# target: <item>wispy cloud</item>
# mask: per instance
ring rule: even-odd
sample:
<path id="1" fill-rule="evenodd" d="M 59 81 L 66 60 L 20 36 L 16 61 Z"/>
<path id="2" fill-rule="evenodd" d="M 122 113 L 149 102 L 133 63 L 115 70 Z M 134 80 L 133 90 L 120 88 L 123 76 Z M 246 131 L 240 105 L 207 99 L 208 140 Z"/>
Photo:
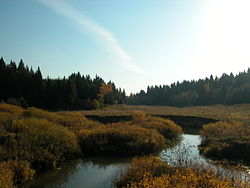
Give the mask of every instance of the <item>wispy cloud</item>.
<path id="1" fill-rule="evenodd" d="M 58 13 L 70 19 L 79 25 L 84 27 L 84 29 L 87 29 L 97 36 L 101 37 L 102 39 L 108 47 L 111 52 L 119 58 L 119 62 L 123 64 L 129 71 L 132 71 L 143 74 L 152 75 L 134 63 L 129 55 L 119 44 L 111 32 L 104 28 L 99 25 L 90 18 L 88 17 L 83 13 L 74 8 L 73 6 L 64 0 L 38 0 L 38 1 L 47 6 Z"/>

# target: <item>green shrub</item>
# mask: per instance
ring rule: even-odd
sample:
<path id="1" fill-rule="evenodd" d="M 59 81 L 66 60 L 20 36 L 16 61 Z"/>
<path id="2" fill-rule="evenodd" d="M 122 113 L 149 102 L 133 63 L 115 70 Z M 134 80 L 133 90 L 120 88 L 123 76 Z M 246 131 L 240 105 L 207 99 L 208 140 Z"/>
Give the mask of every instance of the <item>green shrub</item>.
<path id="1" fill-rule="evenodd" d="M 154 130 L 144 129 L 146 128 L 139 127 L 125 123 L 116 123 L 105 126 L 102 126 L 98 128 L 91 130 L 82 130 L 78 132 L 78 134 L 80 145 L 84 154 L 89 155 L 93 154 L 118 155 L 128 155 L 145 154 L 157 152 L 161 150 L 165 145 L 165 141 L 164 137 Z"/>

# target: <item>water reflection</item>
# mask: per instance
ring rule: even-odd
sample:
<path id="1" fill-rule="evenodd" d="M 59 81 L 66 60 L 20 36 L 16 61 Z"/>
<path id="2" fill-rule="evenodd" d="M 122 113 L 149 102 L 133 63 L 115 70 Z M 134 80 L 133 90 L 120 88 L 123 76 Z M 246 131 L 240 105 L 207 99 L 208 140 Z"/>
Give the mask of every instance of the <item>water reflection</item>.
<path id="1" fill-rule="evenodd" d="M 112 158 L 92 158 L 90 159 L 81 159 L 68 162 L 65 164 L 61 165 L 59 169 L 39 174 L 39 176 L 32 181 L 26 184 L 23 188 L 97 188 L 104 187 L 108 188 L 112 187 L 112 182 L 114 178 L 119 172 L 128 162 L 129 159 L 119 159 L 119 160 Z"/>
<path id="2" fill-rule="evenodd" d="M 207 163 L 205 159 L 199 154 L 198 146 L 200 143 L 200 138 L 198 135 L 194 135 L 184 134 L 182 137 L 182 141 L 176 146 L 170 149 L 165 150 L 160 153 L 160 157 L 165 161 L 171 164 L 172 165 L 176 166 L 180 165 L 184 165 L 188 166 L 189 164 L 194 162 L 199 163 L 203 163 L 201 164 Z"/>
<path id="3" fill-rule="evenodd" d="M 220 162 L 213 161 L 206 158 L 201 155 L 200 154 L 198 148 L 201 142 L 201 139 L 199 135 L 187 134 L 183 134 L 182 139 L 182 140 L 178 145 L 173 148 L 165 150 L 160 153 L 160 156 L 163 161 L 165 161 L 174 166 L 185 166 L 187 167 L 194 166 L 202 168 L 211 169 L 215 171 L 218 175 L 230 178 L 234 178 L 247 179 L 250 181 L 250 176 L 248 172 L 249 168 L 248 166 L 231 165 L 228 163 L 223 164 Z"/>

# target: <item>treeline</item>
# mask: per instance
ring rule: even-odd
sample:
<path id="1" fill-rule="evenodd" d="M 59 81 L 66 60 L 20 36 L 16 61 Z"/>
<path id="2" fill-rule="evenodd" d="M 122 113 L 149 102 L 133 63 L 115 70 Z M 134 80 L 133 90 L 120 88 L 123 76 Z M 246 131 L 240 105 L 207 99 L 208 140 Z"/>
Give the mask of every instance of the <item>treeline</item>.
<path id="1" fill-rule="evenodd" d="M 0 101 L 4 101 L 13 104 L 23 106 L 23 107 L 32 106 L 48 109 L 56 109 L 60 108 L 67 109 L 93 109 L 104 105 L 119 104 L 125 103 L 126 97 L 125 90 L 118 89 L 112 81 L 105 83 L 103 79 L 97 76 L 93 80 L 89 75 L 83 76 L 79 72 L 73 74 L 67 78 L 59 79 L 53 79 L 49 78 L 43 79 L 39 66 L 36 71 L 29 67 L 21 60 L 18 65 L 12 61 L 7 65 L 2 57 L 0 60 L 0 86 L 1 90 L 0 95 Z"/>
<path id="2" fill-rule="evenodd" d="M 156 86 L 147 87 L 147 91 L 141 90 L 140 93 L 130 95 L 127 100 L 128 104 L 141 105 L 157 105 L 180 106 L 207 105 L 218 104 L 223 104 L 228 105 L 246 103 L 250 103 L 250 69 L 247 71 L 241 72 L 237 75 L 229 74 L 223 74 L 220 78 L 216 77 L 214 78 L 211 74 L 210 78 L 200 79 L 197 81 L 186 81 L 174 83 L 170 85 Z"/>

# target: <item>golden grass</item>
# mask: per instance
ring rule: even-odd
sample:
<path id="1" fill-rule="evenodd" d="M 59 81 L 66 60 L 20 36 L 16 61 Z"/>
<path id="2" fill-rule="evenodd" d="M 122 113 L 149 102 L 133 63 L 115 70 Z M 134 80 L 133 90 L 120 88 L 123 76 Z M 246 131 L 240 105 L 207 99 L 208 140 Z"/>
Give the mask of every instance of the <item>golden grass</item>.
<path id="1" fill-rule="evenodd" d="M 172 174 L 171 175 L 167 174 L 162 174 L 161 176 L 157 177 L 152 177 L 152 175 L 147 173 L 144 174 L 142 180 L 138 182 L 134 182 L 124 187 L 131 188 L 164 188 L 168 187 L 185 188 L 199 188 L 203 187 L 212 188 L 235 188 L 235 182 L 231 180 L 227 179 L 222 179 L 217 177 L 212 173 L 199 173 L 196 171 L 186 168 L 188 169 L 182 169 L 181 171 L 177 170 Z M 237 184 L 237 188 L 245 188 L 245 184 Z"/>
<path id="2" fill-rule="evenodd" d="M 215 119 L 220 120 L 229 120 L 246 121 L 250 121 L 250 104 L 242 104 L 238 105 L 229 106 L 219 105 L 204 106 L 182 107 L 159 106 L 128 105 L 118 105 L 108 106 L 108 107 L 96 110 L 86 111 L 78 111 L 84 115 L 100 115 L 104 116 L 111 115 L 132 115 L 134 110 L 135 111 L 143 111 L 147 114 L 156 115 L 172 115 L 193 116 L 202 117 Z"/>
<path id="3" fill-rule="evenodd" d="M 16 185 L 23 183 L 26 181 L 33 179 L 33 177 L 35 173 L 35 171 L 30 168 L 30 163 L 26 161 L 19 161 L 15 160 L 17 161 L 0 162 L 0 187 L 3 188 L 12 188 L 16 187 Z"/>
<path id="4" fill-rule="evenodd" d="M 181 127 L 176 124 L 172 121 L 167 119 L 164 119 L 159 117 L 155 117 L 148 115 L 141 111 L 134 111 L 132 115 L 132 120 L 130 123 L 134 125 L 149 129 L 156 130 L 167 139 L 171 141 L 171 140 L 175 140 L 182 134 L 182 130 Z"/>
<path id="5" fill-rule="evenodd" d="M 91 120 L 87 119 L 85 116 L 78 112 L 59 112 L 61 113 L 56 113 L 61 116 L 60 120 L 57 122 L 60 124 L 75 132 L 78 132 L 79 130 L 86 129 L 94 129 L 99 127 L 103 125 L 102 124 L 98 122 Z"/>
<path id="6" fill-rule="evenodd" d="M 32 107 L 24 111 L 22 114 L 23 117 L 36 118 L 41 119 L 45 119 L 52 122 L 62 125 L 66 127 L 70 130 L 76 132 L 82 129 L 93 129 L 98 127 L 102 125 L 101 123 L 87 119 L 85 116 L 78 112 L 51 112 Z"/>
<path id="7" fill-rule="evenodd" d="M 24 109 L 18 106 L 16 106 L 4 103 L 0 103 L 0 110 L 1 114 L 0 115 L 0 119 L 4 116 L 8 114 L 6 113 L 12 114 L 14 117 L 14 115 L 16 116 L 22 114 L 24 111 Z"/>
<path id="8" fill-rule="evenodd" d="M 206 125 L 202 127 L 201 133 L 202 141 L 200 149 L 206 156 L 220 158 L 238 159 L 245 160 L 249 163 L 250 151 L 250 125 L 244 122 L 228 121 L 230 122 L 223 122 L 211 123 Z"/>
<path id="9" fill-rule="evenodd" d="M 59 122 L 61 120 L 61 116 L 58 115 L 58 114 L 44 110 L 39 109 L 37 108 L 31 107 L 29 108 L 22 113 L 22 116 L 25 117 L 32 118 L 43 119 L 47 119 L 48 121 L 55 122 Z"/>
<path id="10" fill-rule="evenodd" d="M 12 188 L 16 187 L 14 185 L 14 173 L 9 167 L 7 164 L 8 163 L 0 162 L 0 182 L 1 188 Z"/>
<path id="11" fill-rule="evenodd" d="M 147 129 L 126 123 L 114 123 L 116 124 L 111 124 L 99 127 L 95 129 L 89 130 L 82 130 L 78 132 L 78 136 L 80 141 L 80 145 L 84 154 L 90 154 L 119 155 L 128 155 L 145 154 L 159 152 L 165 145 L 165 140 L 163 136 L 159 134 L 156 130 Z"/>
<path id="12" fill-rule="evenodd" d="M 44 119 L 26 118 L 28 119 L 22 119 L 14 120 L 11 122 L 3 124 L 0 124 L 1 129 L 5 131 L 0 132 L 1 143 L 1 147 L 4 152 L 0 155 L 2 161 L 5 161 L 15 159 L 19 159 L 26 160 L 32 163 L 33 167 L 39 169 L 54 167 L 56 163 L 61 161 L 79 151 L 77 138 L 75 134 L 64 127 Z"/>
<path id="13" fill-rule="evenodd" d="M 197 170 L 197 165 L 195 168 L 177 167 L 172 167 L 168 165 L 157 157 L 149 156 L 150 157 L 134 158 L 132 161 L 131 165 L 124 170 L 120 175 L 115 182 L 115 186 L 119 188 L 121 187 L 134 188 L 163 188 L 167 187 L 192 188 L 208 187 L 211 188 L 232 188 L 236 187 L 243 188 L 249 187 L 248 182 L 231 179 L 224 178 L 220 177 L 214 172 L 210 170 Z"/>

